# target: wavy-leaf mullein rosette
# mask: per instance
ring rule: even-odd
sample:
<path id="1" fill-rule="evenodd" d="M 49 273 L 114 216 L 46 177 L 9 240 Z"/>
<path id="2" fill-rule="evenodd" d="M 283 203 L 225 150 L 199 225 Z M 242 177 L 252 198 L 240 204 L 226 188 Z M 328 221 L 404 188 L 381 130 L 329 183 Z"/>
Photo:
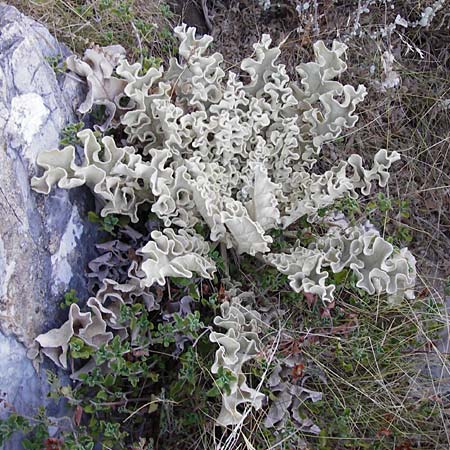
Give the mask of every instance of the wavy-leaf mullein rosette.
<path id="1" fill-rule="evenodd" d="M 325 302 L 332 302 L 334 289 L 329 274 L 347 268 L 355 272 L 358 287 L 372 294 L 386 294 L 395 299 L 411 296 L 415 281 L 415 260 L 407 249 L 396 249 L 375 231 L 361 227 L 347 227 L 328 221 L 328 232 L 306 247 L 299 242 L 284 253 L 271 252 L 271 230 L 295 226 L 300 218 L 312 223 L 324 221 L 319 212 L 325 208 L 332 213 L 335 202 L 345 197 L 357 198 L 370 193 L 373 184 L 387 186 L 390 166 L 400 158 L 400 154 L 382 149 L 377 152 L 370 167 L 364 167 L 361 157 L 355 154 L 320 174 L 317 165 L 323 144 L 338 137 L 357 123 L 356 107 L 366 96 L 365 86 L 344 85 L 336 79 L 347 69 L 343 57 L 347 46 L 334 40 L 330 49 L 321 41 L 314 44 L 315 61 L 297 65 L 300 84 L 291 80 L 284 65 L 277 62 L 281 51 L 279 46 L 271 47 L 271 38 L 266 34 L 254 47 L 254 55 L 241 61 L 240 74 L 222 69 L 223 58 L 220 53 L 208 53 L 211 36 L 196 38 L 194 29 L 183 25 L 174 30 L 180 41 L 179 58 L 172 58 L 167 68 L 151 68 L 144 73 L 139 63 L 130 64 L 125 58 L 108 55 L 108 62 L 115 65 L 114 86 L 123 86 L 123 92 L 116 93 L 116 104 L 126 98 L 128 102 L 119 119 L 124 128 L 126 145 L 120 144 L 108 135 L 99 140 L 90 129 L 78 133 L 85 151 L 81 164 L 77 163 L 73 146 L 41 153 L 36 161 L 45 172 L 31 181 L 36 192 L 48 193 L 54 184 L 66 190 L 87 184 L 102 205 L 101 215 L 116 214 L 128 216 L 133 223 L 138 222 L 138 209 L 146 202 L 164 225 L 163 231 L 153 231 L 149 242 L 137 252 L 141 257 L 130 284 L 133 290 L 145 291 L 155 283 L 164 284 L 166 277 L 212 277 L 216 265 L 208 256 L 211 245 L 219 244 L 240 254 L 255 255 L 288 276 L 293 290 L 317 295 Z M 241 366 L 258 351 L 259 342 L 251 324 L 248 331 L 244 325 L 247 320 L 238 303 L 225 305 L 214 324 L 228 329 L 227 334 L 213 333 L 210 338 L 220 346 L 212 369 L 222 366 L 238 372 L 230 393 L 224 395 L 220 424 L 231 425 L 242 419 L 236 405 L 250 402 L 256 409 L 262 405 L 262 395 L 247 387 Z M 64 366 L 68 332 L 61 332 L 36 340 L 56 362 Z M 85 330 L 99 330 L 99 339 L 107 340 L 112 316 L 91 301 L 89 306 L 99 325 L 78 327 L 81 340 L 92 333 Z M 197 225 L 207 226 L 207 239 L 196 233 Z M 78 311 L 71 310 L 71 321 L 80 320 Z"/>

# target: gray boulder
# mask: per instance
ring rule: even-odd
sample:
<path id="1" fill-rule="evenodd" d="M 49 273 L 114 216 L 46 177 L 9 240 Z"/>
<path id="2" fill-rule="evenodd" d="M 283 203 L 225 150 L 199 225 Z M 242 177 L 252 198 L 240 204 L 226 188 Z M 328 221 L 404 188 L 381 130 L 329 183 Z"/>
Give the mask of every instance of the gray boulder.
<path id="1" fill-rule="evenodd" d="M 85 273 L 87 262 L 92 259 L 96 237 L 95 227 L 87 221 L 87 211 L 94 209 L 93 199 L 87 190 L 79 189 L 70 192 L 57 189 L 48 196 L 38 195 L 30 189 L 30 178 L 38 172 L 35 163 L 36 156 L 44 150 L 57 148 L 61 129 L 68 123 L 78 121 L 74 112 L 82 98 L 84 85 L 70 75 L 56 74 L 50 65 L 51 57 L 65 57 L 68 52 L 43 26 L 19 13 L 15 8 L 0 3 L 0 395 L 8 402 L 13 404 L 19 413 L 32 415 L 40 404 L 44 404 L 47 387 L 42 368 L 40 374 L 36 373 L 26 355 L 26 348 L 30 346 L 35 336 L 62 323 L 65 314 L 59 306 L 64 293 L 73 287 L 82 299 L 87 296 Z"/>

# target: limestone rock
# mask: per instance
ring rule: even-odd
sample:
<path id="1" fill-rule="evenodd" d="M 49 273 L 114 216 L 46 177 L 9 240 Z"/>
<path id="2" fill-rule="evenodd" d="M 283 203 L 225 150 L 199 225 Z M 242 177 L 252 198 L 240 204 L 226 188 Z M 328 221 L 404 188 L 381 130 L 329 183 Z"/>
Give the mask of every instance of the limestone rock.
<path id="1" fill-rule="evenodd" d="M 32 370 L 31 362 L 25 357 L 26 349 L 37 335 L 61 323 L 64 314 L 59 307 L 63 294 L 72 287 L 83 297 L 87 297 L 85 271 L 88 262 L 93 256 L 94 243 L 96 239 L 94 226 L 87 221 L 87 211 L 94 208 L 90 194 L 82 189 L 70 193 L 56 188 L 50 196 L 41 196 L 30 189 L 30 178 L 38 172 L 35 163 L 36 156 L 42 151 L 58 147 L 60 131 L 67 123 L 78 121 L 74 113 L 83 96 L 84 86 L 72 76 L 55 73 L 49 63 L 49 57 L 67 56 L 68 51 L 55 40 L 43 26 L 24 16 L 11 6 L 0 4 L 0 375 L 0 394 L 16 406 L 19 413 L 30 414 L 36 406 L 44 402 L 45 380 Z"/>

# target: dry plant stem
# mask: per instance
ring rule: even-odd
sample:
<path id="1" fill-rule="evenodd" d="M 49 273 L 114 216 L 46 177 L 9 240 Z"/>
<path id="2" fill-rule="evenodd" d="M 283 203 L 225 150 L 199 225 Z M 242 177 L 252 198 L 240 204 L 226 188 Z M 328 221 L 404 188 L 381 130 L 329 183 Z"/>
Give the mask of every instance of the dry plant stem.
<path id="1" fill-rule="evenodd" d="M 202 9 L 206 25 L 209 33 L 211 33 L 213 30 L 213 26 L 209 17 L 209 14 L 207 4 L 207 0 L 201 0 Z"/>
<path id="2" fill-rule="evenodd" d="M 172 401 L 170 400 L 157 398 L 141 406 L 123 420 L 122 423 L 124 423 L 128 421 L 129 420 L 140 411 L 145 408 L 154 404 L 161 403 L 166 403 L 166 402 L 174 404 L 178 404 L 178 402 Z M 143 400 L 149 400 L 147 399 L 138 399 L 138 401 Z"/>
<path id="3" fill-rule="evenodd" d="M 220 253 L 223 260 L 224 266 L 224 272 L 227 278 L 229 278 L 230 273 L 229 268 L 228 254 L 226 246 L 226 244 L 222 242 L 220 244 Z"/>
<path id="4" fill-rule="evenodd" d="M 221 450 L 234 450 L 238 439 L 241 433 L 243 433 L 242 428 L 248 416 L 252 411 L 251 406 L 246 406 L 241 419 L 238 424 L 234 425 L 231 432 L 228 436 L 225 442 L 223 447 L 220 447 Z M 267 366 L 256 389 L 257 391 L 261 390 L 266 378 L 268 374 L 269 368 L 278 350 L 283 330 L 280 322 L 277 332 L 277 335 L 270 349 L 270 355 L 267 361 Z"/>
<path id="5" fill-rule="evenodd" d="M 139 50 L 139 54 L 140 54 L 139 58 L 139 62 L 142 66 L 144 56 L 143 53 L 143 49 L 141 37 L 139 32 L 136 27 L 136 26 L 132 20 L 131 22 L 130 22 L 134 32 L 138 46 Z"/>

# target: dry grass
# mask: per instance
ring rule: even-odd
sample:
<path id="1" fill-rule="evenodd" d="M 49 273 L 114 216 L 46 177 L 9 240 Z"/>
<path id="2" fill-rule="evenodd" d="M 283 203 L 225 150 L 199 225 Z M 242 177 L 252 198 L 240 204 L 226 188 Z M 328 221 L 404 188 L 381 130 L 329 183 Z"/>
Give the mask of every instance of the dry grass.
<path id="1" fill-rule="evenodd" d="M 448 36 L 440 42 L 442 47 L 422 48 L 425 56 L 423 60 L 413 54 L 405 55 L 405 49 L 400 42 L 408 36 L 400 36 L 392 46 L 400 51 L 395 67 L 402 81 L 401 87 L 390 92 L 377 92 L 374 81 L 363 74 L 357 78 L 369 87 L 369 97 L 357 129 L 352 135 L 345 148 L 350 152 L 356 151 L 368 157 L 378 148 L 386 148 L 399 151 L 403 159 L 392 174 L 389 186 L 389 197 L 395 201 L 408 204 L 410 211 L 408 219 L 392 214 L 384 220 L 387 233 L 396 233 L 400 226 L 408 231 L 411 241 L 406 243 L 413 251 L 418 261 L 418 267 L 433 292 L 442 295 L 446 280 L 450 272 L 450 217 L 448 213 L 450 205 L 450 110 L 444 107 L 444 101 L 450 97 L 449 56 L 441 54 L 441 50 L 450 44 Z M 362 66 L 368 55 L 360 52 L 360 48 L 371 49 L 370 53 L 378 60 L 387 48 L 382 42 L 368 42 L 363 46 L 351 45 L 349 52 L 352 56 L 349 73 L 358 73 L 357 68 Z"/>
<path id="2" fill-rule="evenodd" d="M 348 45 L 348 70 L 345 81 L 364 84 L 368 89 L 368 96 L 359 110 L 360 119 L 355 129 L 323 152 L 330 162 L 356 152 L 369 159 L 380 147 L 398 151 L 402 154 L 402 162 L 397 164 L 391 176 L 388 195 L 395 200 L 409 203 L 410 218 L 386 217 L 387 231 L 395 233 L 399 227 L 406 227 L 413 240 L 407 243 L 418 259 L 418 266 L 432 288 L 443 296 L 443 287 L 450 272 L 450 131 L 450 109 L 443 104 L 450 98 L 450 11 L 444 7 L 437 15 L 429 28 L 404 29 L 400 27 L 383 37 L 350 36 L 354 29 L 358 2 L 319 2 L 316 15 L 311 5 L 311 17 L 301 19 L 295 9 L 297 1 L 272 2 L 272 7 L 265 12 L 253 1 L 218 0 L 213 3 L 212 13 L 217 49 L 223 52 L 228 63 L 234 65 L 251 52 L 251 45 L 264 33 L 270 33 L 276 43 L 285 40 L 282 57 L 291 75 L 295 76 L 295 65 L 311 58 L 311 43 L 318 39 L 330 40 L 340 36 Z M 407 1 L 387 3 L 380 1 L 370 8 L 370 14 L 361 14 L 359 20 L 362 29 L 367 32 L 379 31 L 394 21 L 397 14 L 412 21 L 420 17 L 420 12 L 432 2 Z M 384 76 L 381 62 L 383 53 L 391 48 L 395 58 L 394 68 L 401 77 L 401 86 L 384 92 L 378 87 Z M 299 25 L 303 26 L 304 32 L 296 31 Z"/>
<path id="3" fill-rule="evenodd" d="M 86 1 L 78 0 L 8 0 L 7 3 L 16 7 L 23 13 L 32 17 L 43 24 L 57 37 L 76 53 L 83 54 L 84 50 L 94 44 L 105 46 L 119 43 L 125 47 L 130 58 L 135 60 L 146 57 L 161 58 L 166 58 L 174 52 L 174 41 L 172 37 L 172 27 L 175 17 L 165 1 L 159 0 L 90 0 Z"/>
<path id="4" fill-rule="evenodd" d="M 299 20 L 294 11 L 295 2 L 286 1 L 264 13 L 253 1 L 214 1 L 213 17 L 214 35 L 218 41 L 217 50 L 223 51 L 231 67 L 251 51 L 251 45 L 263 33 L 270 33 L 276 42 L 286 39 L 283 45 L 283 61 L 294 76 L 294 65 L 311 58 L 311 43 L 320 38 L 329 41 L 337 36 L 348 37 L 348 69 L 346 82 L 367 85 L 368 92 L 356 129 L 323 150 L 328 164 L 356 152 L 369 161 L 380 147 L 400 151 L 403 160 L 395 166 L 386 194 L 392 205 L 390 212 L 373 214 L 373 221 L 399 245 L 407 245 L 416 256 L 419 274 L 418 299 L 396 311 L 389 311 L 381 301 L 363 302 L 356 306 L 340 305 L 358 316 L 358 328 L 342 340 L 339 353 L 333 339 L 305 351 L 305 355 L 322 368 L 329 382 L 323 388 L 328 407 L 311 408 L 311 414 L 325 419 L 321 424 L 325 433 L 319 438 L 302 436 L 310 449 L 371 448 L 427 448 L 444 449 L 450 447 L 449 420 L 450 365 L 448 358 L 448 312 L 443 307 L 450 270 L 450 109 L 444 106 L 450 95 L 450 14 L 444 8 L 429 28 L 400 29 L 384 37 L 348 36 L 354 28 L 356 2 L 318 3 L 317 27 L 313 16 L 310 25 L 303 23 L 304 32 L 298 33 Z M 410 20 L 416 20 L 427 3 L 403 2 L 392 11 L 380 2 L 360 18 L 363 30 L 378 31 L 394 21 L 397 13 Z M 398 88 L 382 91 L 379 84 L 383 79 L 382 54 L 390 49 L 395 57 L 394 68 L 402 81 Z M 401 336 L 402 340 L 381 356 L 374 350 Z M 353 371 L 342 370 L 342 361 L 356 361 L 359 367 Z M 438 338 L 428 327 L 431 320 L 442 331 Z M 377 198 L 375 192 L 360 205 L 363 209 Z M 276 448 L 292 448 L 292 441 L 288 440 Z M 403 352 L 410 345 L 411 353 L 397 353 L 396 346 Z M 365 355 L 364 362 L 354 354 Z M 340 423 L 345 431 L 339 436 Z"/>

